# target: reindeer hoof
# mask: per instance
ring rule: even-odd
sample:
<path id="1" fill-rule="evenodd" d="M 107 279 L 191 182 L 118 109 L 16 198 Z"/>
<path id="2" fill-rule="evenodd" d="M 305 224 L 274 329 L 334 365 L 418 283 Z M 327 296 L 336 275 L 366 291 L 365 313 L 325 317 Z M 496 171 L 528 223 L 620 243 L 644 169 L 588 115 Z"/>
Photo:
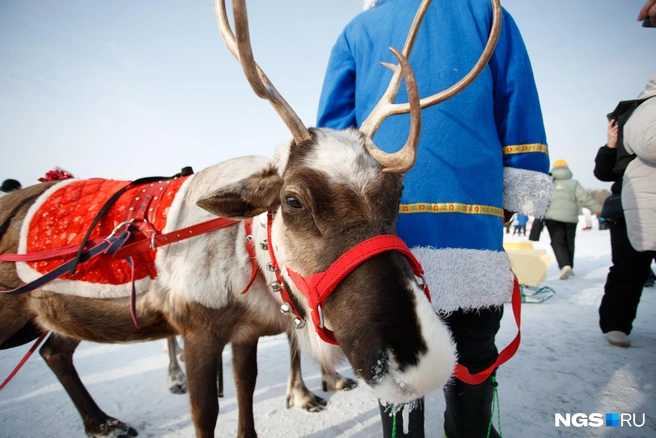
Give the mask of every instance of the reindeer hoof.
<path id="1" fill-rule="evenodd" d="M 138 436 L 138 432 L 127 424 L 120 421 L 114 418 L 108 417 L 96 425 L 92 428 L 87 428 L 86 435 L 91 438 L 129 438 Z"/>
<path id="2" fill-rule="evenodd" d="M 328 404 L 327 400 L 324 399 L 313 394 L 315 405 L 306 409 L 310 412 L 322 412 L 327 405 Z"/>
<path id="3" fill-rule="evenodd" d="M 335 373 L 334 380 L 322 380 L 322 389 L 324 392 L 333 391 L 349 391 L 357 387 L 358 385 L 357 381 L 353 379 L 343 376 L 338 373 Z"/>
<path id="4" fill-rule="evenodd" d="M 286 401 L 286 405 L 288 409 L 295 407 L 314 413 L 322 412 L 327 404 L 327 400 L 323 399 L 308 391 L 304 396 L 299 399 L 297 396 L 296 398 L 288 396 Z"/>
<path id="5" fill-rule="evenodd" d="M 340 376 L 341 378 L 337 383 L 337 390 L 345 391 L 349 391 L 357 387 L 359 383 L 355 380 L 347 377 Z"/>
<path id="6" fill-rule="evenodd" d="M 169 391 L 174 394 L 186 394 L 187 392 L 187 388 L 185 383 L 180 383 L 169 386 Z"/>
<path id="7" fill-rule="evenodd" d="M 186 375 L 180 370 L 175 371 L 169 371 L 168 378 L 167 377 L 169 391 L 174 394 L 184 394 L 187 392 L 187 388 Z"/>

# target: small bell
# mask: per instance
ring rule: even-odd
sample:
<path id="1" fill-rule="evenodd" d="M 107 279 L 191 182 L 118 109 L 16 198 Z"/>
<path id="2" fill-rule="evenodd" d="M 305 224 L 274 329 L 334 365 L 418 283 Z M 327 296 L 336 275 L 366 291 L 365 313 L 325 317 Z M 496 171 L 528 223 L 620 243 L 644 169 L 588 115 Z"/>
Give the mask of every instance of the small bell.
<path id="1" fill-rule="evenodd" d="M 279 292 L 282 290 L 282 286 L 281 284 L 277 282 L 274 282 L 269 285 L 269 286 L 273 293 L 274 292 Z"/>
<path id="2" fill-rule="evenodd" d="M 275 272 L 276 270 L 272 263 L 270 261 L 266 266 L 267 271 L 271 272 Z"/>
<path id="3" fill-rule="evenodd" d="M 268 250 L 268 241 L 266 240 L 262 240 L 264 241 L 260 242 L 260 246 L 261 250 L 265 250 L 264 251 Z"/>
<path id="4" fill-rule="evenodd" d="M 306 324 L 305 321 L 299 318 L 295 318 L 294 323 L 295 328 L 297 329 L 301 329 L 305 328 Z"/>
<path id="5" fill-rule="evenodd" d="M 289 303 L 286 302 L 281 305 L 280 310 L 282 314 L 287 315 L 291 313 L 292 311 L 292 309 Z"/>

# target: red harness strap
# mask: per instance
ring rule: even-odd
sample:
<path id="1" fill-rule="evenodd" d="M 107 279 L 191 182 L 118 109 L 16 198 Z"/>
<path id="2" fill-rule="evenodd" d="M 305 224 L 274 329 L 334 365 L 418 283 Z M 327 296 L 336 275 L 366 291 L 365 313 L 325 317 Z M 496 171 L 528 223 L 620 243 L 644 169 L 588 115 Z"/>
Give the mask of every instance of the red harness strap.
<path id="1" fill-rule="evenodd" d="M 9 375 L 0 386 L 0 391 L 9 383 L 22 367 L 31 356 L 41 343 L 51 332 L 43 332 L 35 342 L 28 352 L 27 352 L 23 358 Z"/>
<path id="2" fill-rule="evenodd" d="M 79 243 L 65 247 L 57 248 L 36 253 L 22 254 L 0 254 L 0 261 L 17 262 L 40 261 L 60 257 L 66 255 L 77 253 L 80 247 Z M 95 246 L 106 239 L 99 238 L 87 242 L 86 248 L 87 246 L 89 248 Z"/>
<path id="3" fill-rule="evenodd" d="M 237 223 L 240 221 L 224 218 L 217 218 L 178 230 L 173 231 L 169 233 L 151 236 L 151 239 L 142 240 L 134 243 L 125 245 L 112 256 L 117 259 L 132 256 L 138 253 L 190 238 L 226 227 Z"/>
<path id="4" fill-rule="evenodd" d="M 406 245 L 399 237 L 392 235 L 381 235 L 366 240 L 352 248 L 341 256 L 330 266 L 328 270 L 305 277 L 289 269 L 287 270 L 289 275 L 295 284 L 308 300 L 308 304 L 312 311 L 311 316 L 317 332 L 324 341 L 337 345 L 333 332 L 324 326 L 322 307 L 326 299 L 339 283 L 358 266 L 367 260 L 383 252 L 390 251 L 398 251 L 407 257 L 415 275 L 423 278 L 423 269 Z M 422 287 L 430 303 L 430 293 L 425 283 Z"/>
<path id="5" fill-rule="evenodd" d="M 301 329 L 304 325 L 304 319 L 300 315 L 294 305 L 290 295 L 289 294 L 283 277 L 280 271 L 274 251 L 274 245 L 271 238 L 271 234 L 273 219 L 273 214 L 270 210 L 267 214 L 267 241 L 268 253 L 271 260 L 271 265 L 276 277 L 276 283 L 270 286 L 275 292 L 280 292 L 282 300 L 288 306 L 289 312 L 295 316 L 295 326 Z"/>
<path id="6" fill-rule="evenodd" d="M 519 283 L 515 275 L 514 286 L 512 297 L 512 304 L 514 319 L 515 319 L 518 331 L 516 336 L 511 343 L 500 352 L 495 363 L 485 370 L 475 374 L 471 374 L 467 368 L 459 364 L 456 364 L 454 376 L 465 383 L 472 385 L 480 384 L 488 378 L 496 368 L 503 364 L 513 357 L 519 348 L 521 337 L 521 293 Z"/>
<path id="7" fill-rule="evenodd" d="M 245 289 L 240 294 L 244 294 L 248 291 L 255 280 L 257 276 L 258 271 L 258 267 L 255 250 L 255 245 L 253 240 L 252 231 L 252 218 L 249 218 L 244 221 L 244 225 L 246 234 L 246 245 L 249 256 L 251 263 L 252 270 L 251 277 Z"/>

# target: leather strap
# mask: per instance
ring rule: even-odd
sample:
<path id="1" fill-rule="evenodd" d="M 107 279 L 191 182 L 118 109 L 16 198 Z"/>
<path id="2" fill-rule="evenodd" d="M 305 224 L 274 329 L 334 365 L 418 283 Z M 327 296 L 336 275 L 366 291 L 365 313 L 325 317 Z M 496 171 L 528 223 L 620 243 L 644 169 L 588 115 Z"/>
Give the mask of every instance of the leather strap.
<path id="1" fill-rule="evenodd" d="M 80 247 L 79 243 L 65 247 L 57 248 L 36 253 L 22 254 L 0 254 L 0 261 L 15 262 L 20 262 L 39 261 L 46 260 L 76 253 Z M 98 238 L 87 243 L 87 247 L 92 248 L 106 239 Z"/>
<path id="2" fill-rule="evenodd" d="M 267 234 L 268 252 L 275 274 L 282 300 L 290 306 L 291 312 L 295 317 L 302 321 L 304 320 L 294 305 L 293 301 L 287 289 L 287 287 L 278 265 L 274 250 L 274 244 L 271 238 L 273 219 L 273 212 L 269 211 L 267 214 Z"/>
<path id="3" fill-rule="evenodd" d="M 78 259 L 72 259 L 33 281 L 23 285 L 15 289 L 6 291 L 0 291 L 0 294 L 9 295 L 18 295 L 33 291 L 58 278 L 66 273 L 73 265 L 78 263 Z M 106 239 L 102 239 L 100 243 L 82 252 L 82 256 L 79 258 L 79 262 L 83 262 L 103 253 L 107 253 L 111 254 L 111 251 L 115 251 L 131 236 L 126 226 L 122 233 L 117 237 L 112 235 Z M 18 256 L 12 254 L 11 256 Z"/>
<path id="4" fill-rule="evenodd" d="M 513 314 L 518 330 L 517 334 L 513 341 L 500 352 L 495 362 L 485 370 L 475 374 L 471 374 L 468 369 L 460 364 L 456 364 L 454 376 L 465 383 L 472 385 L 477 385 L 485 381 L 492 373 L 495 369 L 503 364 L 513 357 L 519 348 L 521 337 L 521 293 L 519 283 L 515 275 L 513 294 L 511 303 L 512 303 Z"/>
<path id="5" fill-rule="evenodd" d="M 256 257 L 255 246 L 252 234 L 252 218 L 249 218 L 244 221 L 244 225 L 246 234 L 246 245 L 249 256 L 251 263 L 252 270 L 251 277 L 247 285 L 241 294 L 245 294 L 250 288 L 257 277 L 258 269 L 257 261 Z"/>
<path id="6" fill-rule="evenodd" d="M 168 233 L 155 236 L 153 240 L 147 239 L 126 245 L 116 252 L 113 256 L 114 259 L 119 259 L 126 258 L 151 249 L 151 243 L 154 243 L 154 248 L 177 242 L 197 236 L 206 233 L 220 229 L 237 223 L 240 221 L 224 218 L 218 218 Z"/>
<path id="7" fill-rule="evenodd" d="M 12 379 L 18 372 L 26 362 L 31 356 L 41 343 L 51 332 L 43 332 L 35 342 L 28 352 L 25 355 L 22 359 L 10 374 L 3 382 L 0 386 L 1 391 Z"/>

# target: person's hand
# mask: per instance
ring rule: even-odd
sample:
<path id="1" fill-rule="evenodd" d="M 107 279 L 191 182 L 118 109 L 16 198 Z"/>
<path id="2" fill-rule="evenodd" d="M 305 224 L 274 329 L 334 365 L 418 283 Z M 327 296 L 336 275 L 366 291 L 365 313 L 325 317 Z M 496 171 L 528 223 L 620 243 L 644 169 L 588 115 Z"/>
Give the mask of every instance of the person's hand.
<path id="1" fill-rule="evenodd" d="M 649 17 L 653 25 L 656 26 L 656 0 L 647 0 L 645 4 L 641 10 L 638 17 L 638 21 L 642 21 Z"/>
<path id="2" fill-rule="evenodd" d="M 618 130 L 618 125 L 614 119 L 609 122 L 608 126 L 607 135 L 607 147 L 612 148 L 617 148 Z M 656 2 L 656 0 L 652 1 Z"/>

